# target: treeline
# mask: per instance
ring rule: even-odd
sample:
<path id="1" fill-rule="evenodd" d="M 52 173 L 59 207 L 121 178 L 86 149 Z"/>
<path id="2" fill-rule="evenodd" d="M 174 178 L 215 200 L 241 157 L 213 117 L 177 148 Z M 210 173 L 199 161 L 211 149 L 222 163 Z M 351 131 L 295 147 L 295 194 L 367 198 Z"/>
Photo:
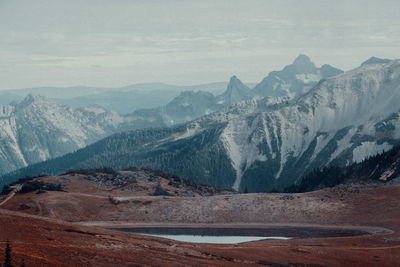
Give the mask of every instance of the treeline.
<path id="1" fill-rule="evenodd" d="M 374 156 L 370 157 L 359 163 L 356 163 L 346 167 L 332 166 L 325 167 L 321 169 L 316 169 L 310 173 L 302 177 L 298 183 L 286 188 L 284 191 L 287 193 L 295 193 L 306 192 L 328 187 L 332 187 L 342 183 L 350 182 L 373 181 L 379 181 L 379 179 L 384 173 L 386 171 L 390 169 L 393 171 L 390 177 L 400 177 L 400 146 L 397 146 L 388 151 L 380 153 Z"/>

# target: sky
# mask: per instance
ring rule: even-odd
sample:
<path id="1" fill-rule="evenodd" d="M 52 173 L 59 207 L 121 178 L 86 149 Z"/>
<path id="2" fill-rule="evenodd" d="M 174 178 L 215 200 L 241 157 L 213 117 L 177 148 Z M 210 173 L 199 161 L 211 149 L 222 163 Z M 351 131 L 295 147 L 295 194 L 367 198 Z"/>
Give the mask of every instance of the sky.
<path id="1" fill-rule="evenodd" d="M 292 62 L 298 54 L 306 54 L 319 66 L 326 63 L 345 70 L 355 68 L 371 56 L 386 58 L 400 58 L 400 0 L 245 0 L 201 0 L 149 0 L 145 1 L 125 0 L 0 0 L 0 90 L 44 86 L 56 86 L 61 87 L 81 85 L 105 87 L 118 87 L 136 83 L 159 82 L 181 85 L 188 85 L 227 81 L 233 74 L 245 82 L 260 82 L 270 71 L 278 70 Z"/>

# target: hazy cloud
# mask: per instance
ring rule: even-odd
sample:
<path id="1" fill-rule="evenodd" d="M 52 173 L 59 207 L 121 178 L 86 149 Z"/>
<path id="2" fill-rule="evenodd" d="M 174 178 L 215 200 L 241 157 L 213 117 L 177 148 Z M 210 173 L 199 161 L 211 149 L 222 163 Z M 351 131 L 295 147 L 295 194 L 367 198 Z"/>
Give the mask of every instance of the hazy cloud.
<path id="1" fill-rule="evenodd" d="M 272 70 L 280 68 L 289 63 L 300 53 L 308 54 L 316 64 L 328 63 L 344 69 L 354 68 L 371 55 L 380 57 L 399 58 L 400 28 L 400 1 L 395 0 L 369 1 L 356 0 L 340 1 L 316 0 L 259 1 L 255 0 L 231 1 L 196 1 L 172 0 L 168 1 L 154 0 L 149 1 L 107 0 L 68 1 L 56 0 L 1 0 L 0 8 L 0 89 L 28 87 L 45 85 L 66 86 L 81 84 L 100 86 L 119 86 L 140 82 L 163 82 L 179 84 L 191 84 L 227 80 L 233 73 L 246 82 L 259 81 Z"/>

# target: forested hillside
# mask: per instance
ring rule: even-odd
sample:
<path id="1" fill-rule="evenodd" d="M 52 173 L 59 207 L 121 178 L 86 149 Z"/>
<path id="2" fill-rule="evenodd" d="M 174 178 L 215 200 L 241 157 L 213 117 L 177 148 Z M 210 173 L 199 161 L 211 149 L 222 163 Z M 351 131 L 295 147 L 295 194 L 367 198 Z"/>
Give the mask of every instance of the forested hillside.
<path id="1" fill-rule="evenodd" d="M 285 189 L 285 192 L 297 192 L 295 193 L 311 191 L 327 187 L 331 187 L 342 183 L 355 182 L 387 182 L 400 177 L 400 146 L 396 146 L 396 147 L 386 152 L 381 153 L 364 160 L 360 163 L 353 164 L 347 167 L 331 166 L 321 169 L 317 169 L 300 179 L 298 183 Z"/>

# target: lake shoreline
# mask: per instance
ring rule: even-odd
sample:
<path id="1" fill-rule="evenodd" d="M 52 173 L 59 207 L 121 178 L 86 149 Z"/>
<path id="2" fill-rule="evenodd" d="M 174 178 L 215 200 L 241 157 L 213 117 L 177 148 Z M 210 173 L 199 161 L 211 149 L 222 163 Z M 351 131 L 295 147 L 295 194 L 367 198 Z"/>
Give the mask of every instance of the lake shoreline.
<path id="1" fill-rule="evenodd" d="M 112 230 L 140 234 L 167 235 L 183 235 L 206 236 L 246 236 L 269 237 L 279 237 L 302 238 L 316 238 L 339 237 L 344 237 L 368 235 L 372 233 L 367 231 L 358 229 L 336 228 L 301 227 L 275 227 L 265 228 L 257 227 L 253 228 L 247 227 L 243 228 L 239 227 L 172 227 L 147 226 L 145 227 L 115 227 L 109 228 Z"/>

